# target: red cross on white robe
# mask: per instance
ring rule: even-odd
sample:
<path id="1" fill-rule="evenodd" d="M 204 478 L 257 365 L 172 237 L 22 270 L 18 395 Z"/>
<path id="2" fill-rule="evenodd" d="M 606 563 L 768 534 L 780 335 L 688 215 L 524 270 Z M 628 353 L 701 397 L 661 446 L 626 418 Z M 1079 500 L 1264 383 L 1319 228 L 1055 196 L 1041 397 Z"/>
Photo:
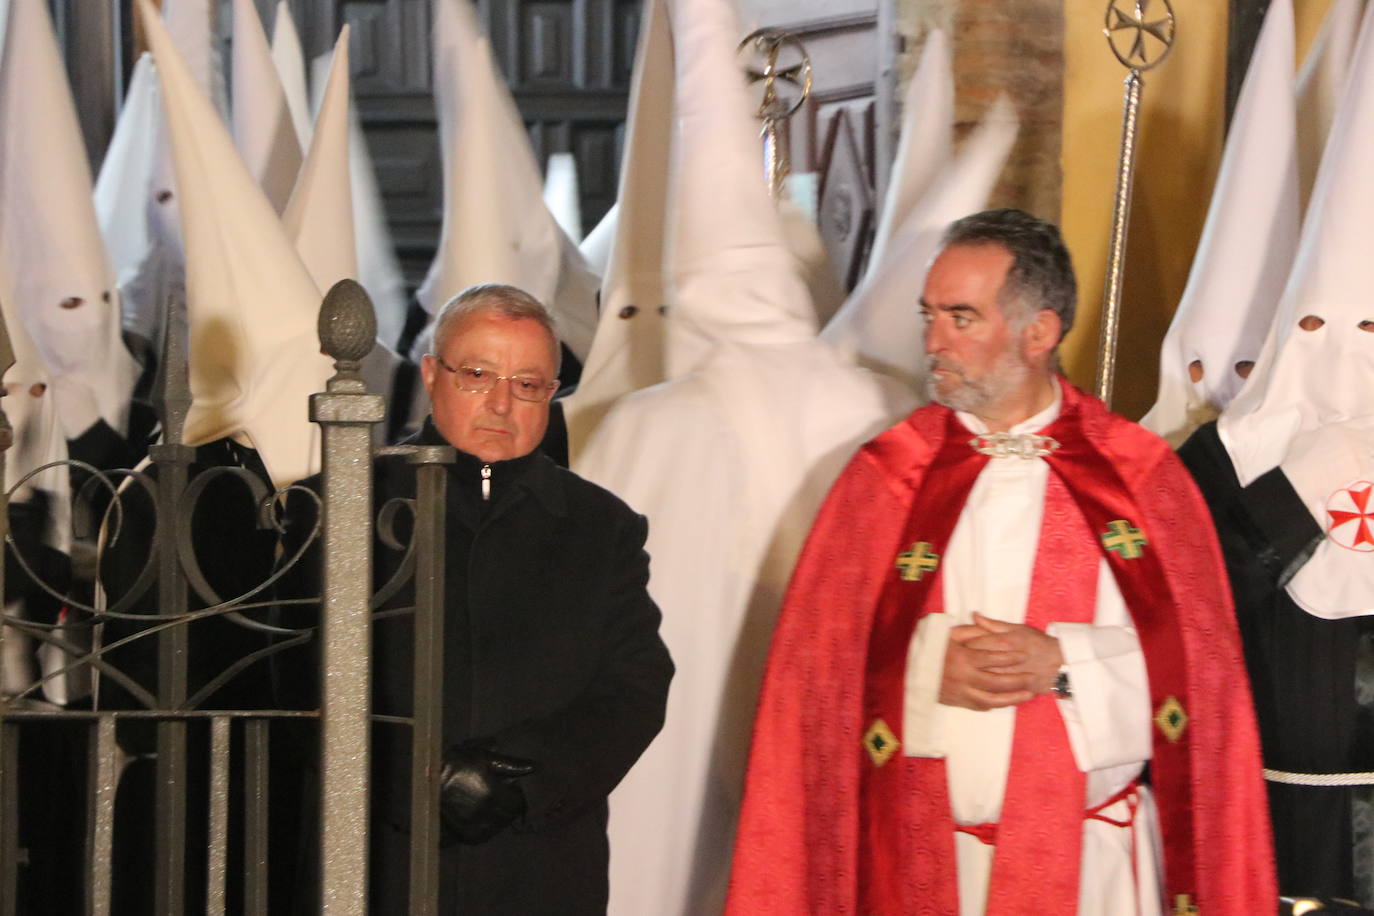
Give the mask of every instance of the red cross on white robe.
<path id="1" fill-rule="evenodd" d="M 1331 519 L 1327 532 L 1329 537 L 1342 547 L 1361 552 L 1374 551 L 1374 531 L 1371 527 L 1371 520 L 1374 516 L 1369 510 L 1370 495 L 1374 488 L 1374 482 L 1359 481 L 1344 489 L 1336 491 L 1328 501 L 1327 512 Z"/>

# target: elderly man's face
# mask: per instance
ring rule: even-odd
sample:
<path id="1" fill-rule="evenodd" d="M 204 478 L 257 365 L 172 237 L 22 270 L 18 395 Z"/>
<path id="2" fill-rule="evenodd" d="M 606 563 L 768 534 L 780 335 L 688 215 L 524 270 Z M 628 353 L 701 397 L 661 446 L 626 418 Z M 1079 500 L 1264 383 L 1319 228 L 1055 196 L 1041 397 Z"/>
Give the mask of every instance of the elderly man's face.
<path id="1" fill-rule="evenodd" d="M 492 462 L 516 458 L 532 452 L 542 440 L 548 423 L 549 398 L 536 402 L 515 398 L 510 377 L 535 378 L 550 382 L 556 377 L 549 332 L 533 319 L 511 319 L 497 313 L 479 313 L 454 326 L 438 354 L 446 365 L 460 372 L 474 369 L 502 378 L 487 394 L 460 390 L 455 372 L 445 369 L 433 355 L 426 355 L 421 366 L 422 378 L 431 400 L 435 426 L 449 443 L 483 461 Z"/>

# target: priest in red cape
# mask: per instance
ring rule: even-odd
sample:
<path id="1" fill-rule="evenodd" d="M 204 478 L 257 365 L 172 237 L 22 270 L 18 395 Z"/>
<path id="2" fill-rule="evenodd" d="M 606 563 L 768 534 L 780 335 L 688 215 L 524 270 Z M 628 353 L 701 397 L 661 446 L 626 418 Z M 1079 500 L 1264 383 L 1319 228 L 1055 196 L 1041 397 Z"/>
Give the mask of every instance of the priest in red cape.
<path id="1" fill-rule="evenodd" d="M 1017 210 L 998 210 L 967 217 L 950 226 L 922 293 L 931 404 L 861 449 L 827 497 L 793 577 L 775 634 L 756 723 L 727 910 L 733 916 L 768 914 L 1202 914 L 1208 916 L 1273 913 L 1278 901 L 1254 715 L 1224 569 L 1205 505 L 1167 444 L 1071 386 L 1055 373 L 1057 344 L 1072 323 L 1076 291 L 1070 259 L 1056 228 Z"/>

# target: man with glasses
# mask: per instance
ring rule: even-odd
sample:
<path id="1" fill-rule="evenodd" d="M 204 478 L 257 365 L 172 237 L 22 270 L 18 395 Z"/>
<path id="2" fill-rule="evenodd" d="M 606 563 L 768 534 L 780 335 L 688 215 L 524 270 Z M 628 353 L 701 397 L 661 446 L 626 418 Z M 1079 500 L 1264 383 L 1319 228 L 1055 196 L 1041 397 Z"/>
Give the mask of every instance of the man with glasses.
<path id="1" fill-rule="evenodd" d="M 558 381 L 560 349 L 550 314 L 538 301 L 515 287 L 491 284 L 471 287 L 446 304 L 437 316 L 433 348 L 419 366 L 433 411 L 411 443 L 454 446 L 458 453 L 447 479 L 442 714 L 440 909 L 442 913 L 604 914 L 608 891 L 607 796 L 661 728 L 673 665 L 658 634 L 660 613 L 648 594 L 647 522 L 616 497 L 553 463 L 539 448 Z M 374 729 L 371 899 L 374 913 L 408 913 L 411 730 L 382 721 Z M 414 632 L 411 615 L 380 616 L 374 627 L 374 714 L 407 717 L 413 709 Z M 378 461 L 375 505 L 415 497 L 415 470 L 401 457 Z M 379 543 L 373 580 L 381 586 L 401 562 L 401 553 Z M 410 595 L 400 595 L 387 606 L 409 605 Z"/>

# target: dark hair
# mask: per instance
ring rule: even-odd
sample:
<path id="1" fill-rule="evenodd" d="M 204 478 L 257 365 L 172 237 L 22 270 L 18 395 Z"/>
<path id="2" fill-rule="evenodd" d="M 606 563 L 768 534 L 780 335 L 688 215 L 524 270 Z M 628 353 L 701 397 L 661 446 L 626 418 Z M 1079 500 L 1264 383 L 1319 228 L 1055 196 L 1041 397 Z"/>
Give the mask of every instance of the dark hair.
<path id="1" fill-rule="evenodd" d="M 554 318 L 545 306 L 528 293 L 514 286 L 496 283 L 485 283 L 468 287 L 444 304 L 435 319 L 431 353 L 437 354 L 454 329 L 465 320 L 479 314 L 494 313 L 512 320 L 526 319 L 535 321 L 545 328 L 550 338 L 553 362 L 556 373 L 561 365 L 561 351 Z"/>
<path id="2" fill-rule="evenodd" d="M 1062 338 L 1072 326 L 1076 307 L 1076 283 L 1070 255 L 1056 226 L 1018 209 L 1005 208 L 984 211 L 959 219 L 947 228 L 942 241 L 943 247 L 990 245 L 1000 246 L 1012 255 L 1013 261 L 998 296 L 998 304 L 1009 321 L 1027 322 L 1037 310 L 1048 309 L 1060 318 Z"/>

